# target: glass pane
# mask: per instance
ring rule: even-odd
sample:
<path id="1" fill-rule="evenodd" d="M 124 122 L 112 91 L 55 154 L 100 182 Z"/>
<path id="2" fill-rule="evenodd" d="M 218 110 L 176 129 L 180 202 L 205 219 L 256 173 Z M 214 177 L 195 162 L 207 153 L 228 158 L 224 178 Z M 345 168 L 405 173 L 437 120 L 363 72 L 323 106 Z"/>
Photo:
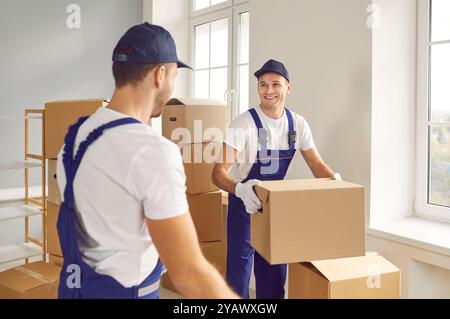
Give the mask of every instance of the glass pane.
<path id="1" fill-rule="evenodd" d="M 208 69 L 203 71 L 195 71 L 194 78 L 194 92 L 195 98 L 208 98 L 209 96 L 209 73 Z"/>
<path id="2" fill-rule="evenodd" d="M 195 65 L 195 69 L 209 68 L 209 23 L 199 25 L 195 27 Z"/>
<path id="3" fill-rule="evenodd" d="M 239 46 L 240 50 L 239 55 L 239 62 L 237 63 L 242 64 L 249 63 L 249 12 L 247 12 L 240 14 L 240 16 L 239 40 L 240 40 Z"/>
<path id="4" fill-rule="evenodd" d="M 439 44 L 431 46 L 431 79 L 430 96 L 432 121 L 450 121 L 450 91 L 449 87 L 450 79 L 450 44 Z"/>
<path id="5" fill-rule="evenodd" d="M 229 0 L 211 0 L 211 6 L 213 6 L 213 5 L 228 1 Z"/>
<path id="6" fill-rule="evenodd" d="M 224 18 L 211 23 L 211 67 L 220 67 L 228 65 L 228 18 Z"/>
<path id="7" fill-rule="evenodd" d="M 226 90 L 227 92 L 228 86 L 227 88 L 228 72 L 228 68 L 222 68 L 218 69 L 214 69 L 209 72 L 211 72 L 210 85 L 210 96 L 211 98 L 220 100 L 226 102 L 225 95 Z"/>
<path id="8" fill-rule="evenodd" d="M 249 66 L 247 65 L 242 65 L 244 66 L 239 66 L 239 101 L 238 110 L 239 114 L 240 114 L 248 110 L 249 106 Z"/>
<path id="9" fill-rule="evenodd" d="M 194 7 L 194 11 L 197 10 L 199 10 L 210 6 L 210 1 L 208 0 L 195 0 Z"/>
<path id="10" fill-rule="evenodd" d="M 429 203 L 449 207 L 450 205 L 450 126 L 438 125 L 436 126 L 432 126 L 430 140 L 430 165 L 429 170 L 430 174 L 429 183 Z"/>
<path id="11" fill-rule="evenodd" d="M 431 16 L 432 22 L 431 26 L 432 34 L 432 41 L 450 40 L 450 0 L 432 0 Z"/>

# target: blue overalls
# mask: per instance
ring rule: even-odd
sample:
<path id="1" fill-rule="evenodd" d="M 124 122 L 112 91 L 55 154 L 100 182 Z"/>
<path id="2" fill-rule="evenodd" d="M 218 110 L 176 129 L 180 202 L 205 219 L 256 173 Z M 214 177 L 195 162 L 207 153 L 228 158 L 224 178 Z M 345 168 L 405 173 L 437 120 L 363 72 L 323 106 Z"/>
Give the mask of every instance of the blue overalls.
<path id="1" fill-rule="evenodd" d="M 60 278 L 58 297 L 66 299 L 71 298 L 118 299 L 159 299 L 159 281 L 164 267 L 160 260 L 151 274 L 139 285 L 129 288 L 123 286 L 111 276 L 99 274 L 82 260 L 78 244 L 76 225 L 77 221 L 74 209 L 74 201 L 73 182 L 82 159 L 89 146 L 93 143 L 103 134 L 104 130 L 127 124 L 141 123 L 137 120 L 132 118 L 124 118 L 107 123 L 92 131 L 80 145 L 76 155 L 73 159 L 74 143 L 79 128 L 88 117 L 83 117 L 70 127 L 65 139 L 63 159 L 67 183 L 64 192 L 64 201 L 61 206 L 57 223 L 57 227 L 64 260 Z"/>
<path id="2" fill-rule="evenodd" d="M 285 294 L 284 288 L 286 279 L 286 264 L 276 265 L 271 265 L 262 258 L 250 245 L 250 215 L 246 212 L 244 204 L 240 198 L 238 198 L 233 194 L 229 194 L 227 229 L 227 241 L 228 245 L 227 262 L 227 271 L 226 278 L 231 287 L 243 298 L 249 298 L 249 285 L 252 267 L 252 258 L 254 255 L 254 270 L 256 282 L 256 298 L 261 299 L 283 299 Z M 266 180 L 283 180 L 286 174 L 291 161 L 296 151 L 295 146 L 296 134 L 291 112 L 286 107 L 285 110 L 288 121 L 289 130 L 287 138 L 289 143 L 289 149 L 285 150 L 267 150 L 267 131 L 263 126 L 255 109 L 249 110 L 258 130 L 258 138 L 259 148 L 256 159 L 250 170 L 249 174 L 246 179 L 241 182 L 244 183 L 251 179 Z M 269 169 L 272 165 L 278 165 L 276 170 Z"/>

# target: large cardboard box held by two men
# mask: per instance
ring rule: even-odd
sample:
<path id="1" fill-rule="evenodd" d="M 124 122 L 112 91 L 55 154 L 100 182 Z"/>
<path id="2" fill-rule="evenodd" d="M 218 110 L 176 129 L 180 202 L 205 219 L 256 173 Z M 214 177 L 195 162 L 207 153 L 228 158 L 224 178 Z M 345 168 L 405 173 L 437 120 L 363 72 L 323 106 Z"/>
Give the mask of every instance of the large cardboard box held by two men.
<path id="1" fill-rule="evenodd" d="M 360 256 L 365 254 L 364 192 L 364 187 L 353 183 L 328 179 L 305 179 L 301 180 L 263 181 L 260 186 L 256 186 L 256 192 L 262 203 L 262 212 L 251 215 L 251 245 L 271 264 L 295 263 L 307 261 Z"/>

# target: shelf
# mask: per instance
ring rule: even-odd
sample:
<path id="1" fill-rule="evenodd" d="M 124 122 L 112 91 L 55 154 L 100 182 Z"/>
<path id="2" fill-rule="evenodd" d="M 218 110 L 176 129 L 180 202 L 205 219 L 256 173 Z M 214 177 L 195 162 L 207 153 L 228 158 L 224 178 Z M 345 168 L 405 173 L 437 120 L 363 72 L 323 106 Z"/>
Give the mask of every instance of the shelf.
<path id="1" fill-rule="evenodd" d="M 0 221 L 1 221 L 20 218 L 34 216 L 38 215 L 42 215 L 42 211 L 38 206 L 34 207 L 30 205 L 26 206 L 27 205 L 22 205 L 20 206 L 12 206 L 0 207 Z"/>
<path id="2" fill-rule="evenodd" d="M 5 170 L 14 170 L 28 168 L 42 167 L 42 163 L 40 162 L 35 161 L 31 161 L 27 160 L 29 161 L 18 161 L 6 163 L 1 163 L 0 166 L 0 171 Z"/>
<path id="3" fill-rule="evenodd" d="M 12 245 L 0 247 L 0 264 L 6 263 L 31 257 L 36 256 L 42 255 L 42 248 L 33 243 L 24 243 L 16 245 Z"/>

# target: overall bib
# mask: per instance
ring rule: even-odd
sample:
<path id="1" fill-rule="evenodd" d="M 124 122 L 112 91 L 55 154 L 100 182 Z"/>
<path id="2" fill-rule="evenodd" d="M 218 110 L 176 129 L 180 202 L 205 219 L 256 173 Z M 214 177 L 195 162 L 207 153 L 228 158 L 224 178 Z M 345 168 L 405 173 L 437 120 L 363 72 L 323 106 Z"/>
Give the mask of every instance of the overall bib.
<path id="1" fill-rule="evenodd" d="M 284 285 L 285 287 L 287 265 L 270 265 L 250 246 L 250 216 L 246 211 L 243 201 L 233 194 L 229 194 L 228 218 L 227 223 L 227 242 L 228 246 L 227 261 L 227 281 L 234 290 L 243 298 L 249 298 L 249 285 L 252 267 L 252 257 L 254 257 L 254 270 L 256 282 L 256 299 L 283 299 L 285 294 Z M 285 107 L 289 130 L 287 138 L 289 143 L 289 150 L 267 150 L 267 132 L 263 126 L 255 109 L 249 110 L 258 130 L 258 138 L 259 148 L 256 159 L 246 179 L 242 183 L 252 179 L 265 180 L 283 180 L 286 174 L 291 161 L 295 153 L 295 146 L 296 134 L 291 112 Z M 270 169 L 274 164 L 277 169 Z"/>
<path id="2" fill-rule="evenodd" d="M 74 153 L 74 143 L 79 128 L 88 117 L 83 117 L 70 127 L 65 139 L 65 144 L 63 156 L 63 160 L 67 183 L 64 192 L 64 201 L 61 206 L 57 223 L 57 228 L 64 260 L 60 278 L 58 297 L 66 299 L 80 298 L 109 299 L 159 299 L 160 278 L 164 267 L 160 260 L 150 275 L 139 285 L 127 288 L 122 285 L 111 276 L 96 273 L 94 269 L 82 260 L 78 244 L 78 238 L 76 227 L 77 219 L 74 207 L 74 201 L 73 182 L 82 159 L 89 146 L 93 143 L 103 134 L 104 130 L 127 124 L 141 123 L 137 120 L 132 118 L 124 118 L 107 123 L 92 131 L 80 145 L 75 157 Z"/>

